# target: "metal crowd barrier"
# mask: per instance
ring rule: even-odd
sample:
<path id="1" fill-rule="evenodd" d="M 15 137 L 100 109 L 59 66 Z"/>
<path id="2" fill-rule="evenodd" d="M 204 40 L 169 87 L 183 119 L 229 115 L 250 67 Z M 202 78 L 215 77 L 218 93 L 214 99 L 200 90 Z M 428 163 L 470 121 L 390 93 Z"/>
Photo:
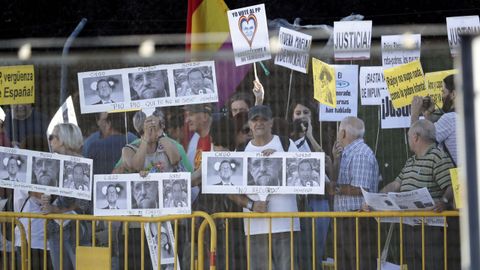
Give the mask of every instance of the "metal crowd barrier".
<path id="1" fill-rule="evenodd" d="M 160 228 L 162 222 L 173 221 L 175 242 L 174 247 L 174 269 L 178 269 L 178 264 L 179 252 L 178 247 L 185 243 L 178 243 L 178 236 L 179 232 L 178 227 L 180 221 L 187 221 L 191 222 L 190 230 L 192 242 L 190 249 L 190 269 L 204 269 L 204 265 L 203 252 L 198 254 L 197 260 L 195 260 L 195 250 L 194 246 L 196 237 L 196 229 L 195 223 L 198 218 L 203 219 L 204 226 L 209 226 L 211 232 L 209 245 L 211 254 L 215 254 L 216 246 L 216 229 L 214 221 L 209 215 L 204 212 L 196 211 L 189 215 L 171 215 L 159 217 L 113 216 L 111 217 L 103 217 L 87 215 L 51 214 L 22 213 L 8 212 L 0 212 L 0 224 L 2 224 L 4 243 L 6 239 L 6 223 L 16 224 L 20 231 L 21 243 L 20 255 L 21 257 L 21 269 L 32 269 L 31 261 L 32 261 L 30 249 L 27 243 L 31 243 L 31 219 L 40 219 L 44 220 L 44 232 L 47 232 L 47 220 L 55 220 L 60 223 L 60 269 L 63 269 L 63 236 L 64 232 L 63 225 L 65 221 L 75 222 L 77 267 L 75 269 L 107 269 L 111 268 L 111 263 L 110 254 L 112 246 L 112 222 L 121 222 L 124 229 L 124 269 L 129 269 L 129 251 L 130 245 L 135 245 L 139 243 L 129 243 L 128 239 L 129 231 L 129 224 L 136 223 L 140 224 L 140 269 L 145 270 L 145 249 L 144 224 L 149 223 L 157 223 L 157 229 L 160 233 Z M 102 267 L 98 265 L 102 260 L 98 257 L 102 254 L 101 249 L 96 249 L 96 236 L 95 223 L 100 222 L 108 222 L 108 244 L 106 248 L 107 263 L 108 267 Z M 81 221 L 91 222 L 92 226 L 91 235 L 91 246 L 80 246 L 79 230 Z M 83 268 L 79 266 L 78 256 L 80 248 L 93 248 L 92 251 L 85 253 L 93 256 L 89 258 L 85 258 L 80 264 L 88 265 Z M 15 263 L 15 233 L 12 229 L 12 237 L 11 260 L 10 269 L 16 269 Z M 44 233 L 43 264 L 42 269 L 47 269 L 47 241 L 48 233 Z M 7 252 L 4 248 L 2 255 L 3 259 L 3 269 L 7 270 Z M 19 218 L 28 218 L 28 228 L 26 232 Z M 160 247 L 158 250 L 158 270 L 162 269 L 161 264 Z M 203 245 L 204 235 L 199 233 L 198 237 L 202 239 L 202 249 Z M 158 233 L 157 243 L 161 243 L 160 234 Z M 209 267 L 214 270 L 215 268 Z"/>
<path id="2" fill-rule="evenodd" d="M 360 269 L 359 256 L 360 251 L 359 242 L 359 219 L 366 218 L 400 218 L 400 222 L 403 226 L 399 226 L 399 250 L 400 266 L 405 265 L 404 254 L 403 237 L 404 237 L 403 220 L 409 217 L 414 217 L 421 218 L 422 249 L 422 269 L 425 269 L 425 228 L 426 230 L 425 218 L 432 217 L 444 217 L 443 241 L 444 269 L 447 269 L 447 258 L 448 253 L 446 217 L 459 217 L 459 211 L 445 211 L 440 213 L 436 213 L 431 211 L 413 211 L 409 212 L 399 211 L 390 211 L 388 212 L 303 212 L 289 213 L 285 212 L 263 213 L 250 213 L 234 212 L 216 213 L 210 216 L 217 221 L 222 219 L 225 224 L 225 234 L 226 244 L 223 246 L 218 246 L 217 250 L 221 249 L 225 249 L 226 258 L 215 258 L 215 254 L 210 254 L 211 260 L 210 259 L 211 270 L 216 260 L 225 260 L 225 269 L 229 269 L 230 252 L 229 251 L 229 219 L 246 219 L 249 225 L 250 219 L 261 218 L 267 218 L 270 222 L 270 231 L 268 235 L 268 252 L 269 256 L 268 260 L 269 270 L 272 270 L 272 242 L 271 221 L 275 218 L 291 218 L 290 237 L 290 257 L 294 257 L 294 240 L 293 222 L 294 218 L 308 218 L 312 220 L 312 230 L 311 234 L 312 240 L 312 269 L 316 269 L 318 261 L 315 254 L 315 218 L 331 218 L 331 224 L 333 232 L 333 252 L 334 260 L 331 266 L 325 263 L 323 269 L 338 269 L 337 264 L 337 220 L 344 218 L 355 218 L 356 264 L 356 270 Z M 381 257 L 382 247 L 381 230 L 381 226 L 388 226 L 388 223 L 382 223 L 377 221 L 377 258 Z M 253 252 L 250 247 L 250 232 L 248 231 L 246 237 L 247 247 L 247 255 L 246 257 L 247 265 L 246 269 L 251 270 L 250 255 Z M 200 244 L 203 240 L 208 223 L 205 221 L 201 224 L 198 239 Z M 204 254 L 203 245 L 198 244 L 198 254 Z M 381 269 L 381 262 L 378 258 L 377 261 L 377 269 Z M 199 265 L 203 265 L 203 256 L 199 256 Z M 294 264 L 292 259 L 290 269 L 294 270 Z"/>
<path id="3" fill-rule="evenodd" d="M 6 269 L 9 261 L 12 269 L 16 269 L 16 261 L 15 252 L 16 250 L 14 242 L 15 236 L 15 230 L 12 229 L 10 233 L 13 244 L 9 247 L 7 247 L 7 225 L 11 225 L 11 228 L 15 228 L 16 225 L 19 230 L 21 240 L 20 254 L 21 258 L 25 258 L 27 251 L 27 244 L 25 236 L 25 229 L 22 223 L 18 221 L 15 217 L 4 217 L 1 213 L 5 213 L 0 211 L 0 220 L 2 238 L 0 239 L 2 248 L 1 255 L 2 258 L 0 267 L 3 269 Z M 27 268 L 26 260 L 21 259 L 20 269 L 26 270 Z M 9 248 L 10 248 L 10 261 L 7 253 Z"/>

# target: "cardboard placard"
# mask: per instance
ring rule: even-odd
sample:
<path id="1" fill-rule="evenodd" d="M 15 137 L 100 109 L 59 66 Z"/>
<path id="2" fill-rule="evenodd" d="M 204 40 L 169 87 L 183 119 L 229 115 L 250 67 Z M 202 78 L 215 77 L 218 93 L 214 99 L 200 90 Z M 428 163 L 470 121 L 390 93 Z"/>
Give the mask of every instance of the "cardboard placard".
<path id="1" fill-rule="evenodd" d="M 382 55 L 382 65 L 384 68 L 388 68 L 408 63 L 416 60 L 420 60 L 421 40 L 421 34 L 405 34 L 403 35 L 389 35 L 381 37 Z"/>
<path id="2" fill-rule="evenodd" d="M 460 45 L 461 38 L 460 37 L 461 34 L 472 34 L 472 35 L 480 33 L 480 20 L 478 15 L 474 16 L 469 16 L 447 17 L 446 19 L 448 40 L 450 48 L 451 55 L 455 56 L 458 52 Z"/>
<path id="3" fill-rule="evenodd" d="M 155 66 L 84 72 L 78 73 L 78 77 L 81 113 L 90 113 L 149 108 L 216 102 L 218 101 L 218 94 L 214 61 L 206 61 L 166 65 L 159 65 Z"/>
<path id="4" fill-rule="evenodd" d="M 372 21 L 336 21 L 334 24 L 334 54 L 335 60 L 363 60 L 370 59 L 371 38 L 372 28 Z"/>
<path id="5" fill-rule="evenodd" d="M 312 58 L 313 79 L 314 85 L 314 98 L 319 102 L 335 109 L 337 104 L 336 91 L 336 75 L 334 66 L 329 65 L 315 58 Z"/>
<path id="6" fill-rule="evenodd" d="M 387 87 L 386 85 L 382 66 L 374 66 L 368 67 L 360 67 L 360 72 L 359 79 L 361 103 L 363 105 L 382 105 L 381 91 L 387 91 Z"/>
<path id="7" fill-rule="evenodd" d="M 280 52 L 276 54 L 275 60 L 275 64 L 289 68 L 306 74 L 308 69 L 309 59 L 309 53 L 311 45 L 312 40 L 312 36 L 304 34 L 303 33 L 288 29 L 289 28 L 280 27 L 278 39 L 279 39 L 280 48 Z"/>
<path id="8" fill-rule="evenodd" d="M 271 59 L 269 40 L 268 29 L 266 17 L 265 5 L 262 4 L 227 11 L 231 38 L 235 59 L 235 65 L 239 66 L 265 60 Z"/>
<path id="9" fill-rule="evenodd" d="M 0 105 L 21 104 L 31 104 L 35 102 L 35 84 L 34 65 L 21 65 L 19 66 L 8 66 L 0 67 Z"/>
<path id="10" fill-rule="evenodd" d="M 423 71 L 420 61 L 416 60 L 406 64 L 387 69 L 384 69 L 384 74 L 388 90 L 390 94 L 390 97 L 395 108 L 400 108 L 411 104 L 414 96 L 426 95 L 426 89 Z"/>

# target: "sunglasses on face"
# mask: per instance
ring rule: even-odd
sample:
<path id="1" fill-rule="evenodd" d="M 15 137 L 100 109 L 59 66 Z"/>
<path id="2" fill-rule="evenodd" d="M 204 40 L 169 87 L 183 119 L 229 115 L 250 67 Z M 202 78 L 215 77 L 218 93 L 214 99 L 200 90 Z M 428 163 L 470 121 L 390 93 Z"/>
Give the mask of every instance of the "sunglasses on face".
<path id="1" fill-rule="evenodd" d="M 58 136 L 53 134 L 50 134 L 48 138 L 49 141 L 51 141 L 55 138 L 58 139 Z"/>

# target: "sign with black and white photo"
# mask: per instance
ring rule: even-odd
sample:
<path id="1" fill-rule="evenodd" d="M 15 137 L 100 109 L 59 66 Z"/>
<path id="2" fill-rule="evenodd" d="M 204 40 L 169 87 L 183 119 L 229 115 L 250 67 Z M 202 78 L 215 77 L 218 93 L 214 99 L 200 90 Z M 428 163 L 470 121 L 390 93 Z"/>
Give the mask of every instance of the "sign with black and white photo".
<path id="1" fill-rule="evenodd" d="M 218 101 L 218 96 L 215 72 L 215 66 L 213 61 L 205 61 L 177 64 L 107 70 L 82 72 L 77 74 L 78 78 L 81 113 L 105 112 L 119 110 L 150 108 L 216 102 Z"/>
<path id="2" fill-rule="evenodd" d="M 260 61 L 271 59 L 269 40 L 269 34 L 266 17 L 266 12 L 264 3 L 252 6 L 227 11 L 232 45 L 235 57 L 235 65 L 239 66 Z"/>
<path id="3" fill-rule="evenodd" d="M 334 54 L 335 60 L 363 60 L 370 59 L 371 38 L 372 30 L 372 21 L 334 21 Z"/>
<path id="4" fill-rule="evenodd" d="M 469 34 L 474 35 L 480 33 L 480 18 L 477 14 L 473 16 L 467 16 L 447 17 L 446 19 L 448 40 L 450 48 L 451 55 L 454 56 L 458 53 L 460 47 L 461 35 L 465 34 L 465 35 Z"/>
<path id="5" fill-rule="evenodd" d="M 2 163 L 2 170 L 0 170 L 0 187 L 16 189 L 26 191 L 39 192 L 49 194 L 88 200 L 91 200 L 93 161 L 85 158 L 42 152 L 12 148 L 0 147 L 0 159 Z"/>
<path id="6" fill-rule="evenodd" d="M 320 121 L 329 122 L 338 122 L 349 116 L 357 116 L 358 108 L 358 65 L 334 65 L 335 70 L 336 96 L 336 107 L 334 108 L 320 103 L 319 116 Z"/>
<path id="7" fill-rule="evenodd" d="M 280 51 L 276 55 L 275 60 L 275 64 L 289 68 L 306 74 L 308 69 L 309 61 L 309 53 L 311 45 L 312 40 L 312 36 L 304 34 L 303 33 L 288 29 L 280 26 L 278 39 L 280 46 Z"/>
<path id="8" fill-rule="evenodd" d="M 307 153 L 303 153 L 276 152 L 269 156 L 264 156 L 260 153 L 252 152 L 202 152 L 202 178 L 207 180 L 202 182 L 202 193 L 225 194 L 324 194 L 325 175 L 324 160 L 324 153 L 315 152 Z"/>
<path id="9" fill-rule="evenodd" d="M 191 214 L 191 205 L 190 200 L 191 196 L 190 177 L 190 173 L 150 173 L 144 177 L 137 173 L 135 174 L 121 174 L 99 175 L 94 175 L 94 215 L 99 216 L 140 215 L 153 215 L 155 216 L 173 214 Z"/>
<path id="10" fill-rule="evenodd" d="M 158 269 L 158 262 L 163 266 L 171 265 L 173 270 L 174 260 L 175 260 L 174 256 L 175 244 L 174 233 L 172 229 L 171 222 L 163 222 L 159 223 L 147 223 L 144 225 L 145 233 L 148 245 L 153 269 Z M 178 257 L 177 258 L 177 270 L 180 269 Z"/>

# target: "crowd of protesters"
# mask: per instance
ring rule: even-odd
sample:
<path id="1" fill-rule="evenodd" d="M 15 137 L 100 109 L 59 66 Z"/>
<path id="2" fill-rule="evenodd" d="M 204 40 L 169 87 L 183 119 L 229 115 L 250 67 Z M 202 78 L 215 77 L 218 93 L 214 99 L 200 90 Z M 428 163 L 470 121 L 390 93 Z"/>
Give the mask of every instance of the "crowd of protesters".
<path id="1" fill-rule="evenodd" d="M 200 210 L 211 214 L 218 212 L 286 212 L 309 211 L 313 212 L 370 210 L 363 200 L 361 189 L 371 192 L 378 192 L 381 178 L 376 155 L 363 139 L 368 124 L 356 117 L 347 117 L 340 123 L 331 156 L 325 155 L 326 195 L 269 195 L 266 201 L 255 195 L 211 195 L 202 193 L 202 151 L 234 151 L 261 152 L 267 156 L 275 152 L 323 152 L 322 143 L 316 135 L 319 129 L 318 104 L 310 97 L 295 97 L 288 110 L 288 120 L 276 117 L 268 104 L 264 104 L 263 85 L 255 80 L 252 92 L 235 92 L 227 103 L 228 113 L 217 112 L 215 104 L 199 104 L 170 108 L 158 108 L 150 116 L 139 110 L 132 117 L 135 134 L 125 128 L 124 115 L 117 113 L 101 113 L 96 116 L 97 131 L 82 126 L 83 133 L 75 124 L 58 124 L 46 141 L 45 137 L 48 118 L 30 105 L 12 105 L 1 125 L 0 134 L 0 146 L 22 148 L 92 158 L 94 174 L 125 173 L 138 173 L 142 176 L 157 172 L 191 172 L 192 188 L 192 210 Z M 247 269 L 247 237 L 250 245 L 250 269 L 268 269 L 269 241 L 271 241 L 273 269 L 312 269 L 312 255 L 316 257 L 317 269 L 321 269 L 321 262 L 326 256 L 327 236 L 332 233 L 331 220 L 327 218 L 307 219 L 269 219 L 234 220 L 229 223 L 218 221 L 217 269 L 225 269 L 228 257 L 229 269 Z M 426 187 L 435 201 L 434 211 L 439 211 L 454 208 L 451 181 L 448 170 L 457 164 L 455 121 L 453 75 L 444 80 L 443 108 L 435 108 L 435 104 L 425 102 L 425 98 L 415 97 L 412 106 L 412 125 L 408 134 L 409 147 L 413 153 L 396 179 L 384 179 L 387 183 L 380 192 L 405 191 Z M 354 269 L 358 259 L 361 269 L 376 269 L 377 227 L 375 220 L 361 219 L 358 224 L 360 232 L 360 244 L 356 243 L 354 218 L 337 219 L 338 250 L 337 257 L 337 269 Z M 1 189 L 1 196 L 8 199 L 6 211 L 53 213 L 92 214 L 92 202 L 31 192 L 23 192 Z M 60 250 L 59 225 L 50 219 L 44 232 L 42 220 L 32 220 L 32 269 L 43 268 L 43 237 L 46 232 L 50 259 L 47 263 L 60 270 Z M 124 254 L 121 224 L 113 224 L 112 270 L 122 268 L 123 256 L 129 256 L 130 269 L 138 268 L 141 231 L 139 226 L 131 226 L 128 241 L 131 246 L 128 254 Z M 440 269 L 439 262 L 443 255 L 443 227 L 438 227 L 428 231 L 427 246 L 434 246 L 427 251 L 426 269 Z M 409 269 L 421 269 L 422 244 L 410 241 L 422 239 L 417 228 L 405 231 L 404 243 L 411 248 L 405 254 Z M 68 224 L 63 227 L 63 269 L 75 269 L 75 226 Z M 265 159 L 253 163 L 248 169 L 255 181 L 278 181 L 278 167 Z M 190 246 L 195 242 L 189 235 L 191 224 L 181 223 L 179 227 L 179 252 L 182 268 L 190 268 Z M 81 245 L 90 245 L 92 229 L 97 231 L 97 245 L 106 244 L 105 224 L 99 222 L 96 228 L 90 228 L 87 223 L 82 224 Z M 219 166 L 219 184 L 227 184 L 233 169 L 231 163 Z M 47 180 L 42 169 L 49 165 L 46 160 L 35 160 L 34 176 Z M 22 165 L 23 161 L 13 158 L 4 163 L 4 168 L 14 177 L 15 168 Z M 106 188 L 104 196 L 115 198 L 121 190 L 113 186 Z M 225 253 L 227 224 L 228 224 L 229 254 Z M 145 251 L 146 268 L 151 267 L 149 253 Z M 295 246 L 295 255 L 291 258 L 290 245 Z M 449 255 L 449 263 L 458 263 L 458 257 L 451 260 Z M 458 237 L 458 231 L 448 233 Z M 295 233 L 292 244 L 291 229 Z M 359 245 L 360 249 L 357 259 L 356 249 Z"/>

